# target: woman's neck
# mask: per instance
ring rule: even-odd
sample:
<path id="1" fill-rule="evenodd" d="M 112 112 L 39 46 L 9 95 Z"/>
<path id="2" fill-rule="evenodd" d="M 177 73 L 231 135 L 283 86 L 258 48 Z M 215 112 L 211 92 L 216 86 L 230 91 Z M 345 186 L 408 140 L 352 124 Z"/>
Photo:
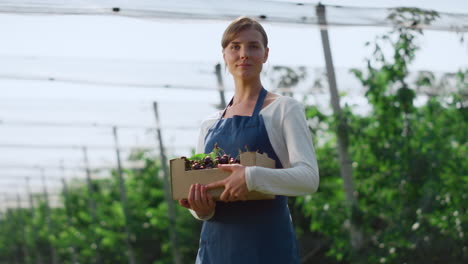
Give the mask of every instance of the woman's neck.
<path id="1" fill-rule="evenodd" d="M 257 98 L 262 88 L 262 84 L 259 78 L 257 79 L 252 81 L 242 80 L 234 80 L 235 82 L 235 94 L 233 104 L 234 105 L 241 103 L 245 103 L 251 101 L 256 101 Z"/>

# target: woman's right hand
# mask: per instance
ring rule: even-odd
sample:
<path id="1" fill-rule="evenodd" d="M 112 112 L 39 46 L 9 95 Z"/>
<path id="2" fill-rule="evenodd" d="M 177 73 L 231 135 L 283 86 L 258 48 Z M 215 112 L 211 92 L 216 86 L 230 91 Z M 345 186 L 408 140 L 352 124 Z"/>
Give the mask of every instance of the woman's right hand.
<path id="1" fill-rule="evenodd" d="M 191 184 L 189 191 L 188 199 L 183 199 L 179 200 L 179 204 L 184 207 L 190 209 L 194 210 L 200 218 L 206 217 L 212 213 L 216 205 L 215 201 L 211 195 L 207 191 L 206 187 L 201 184 Z"/>

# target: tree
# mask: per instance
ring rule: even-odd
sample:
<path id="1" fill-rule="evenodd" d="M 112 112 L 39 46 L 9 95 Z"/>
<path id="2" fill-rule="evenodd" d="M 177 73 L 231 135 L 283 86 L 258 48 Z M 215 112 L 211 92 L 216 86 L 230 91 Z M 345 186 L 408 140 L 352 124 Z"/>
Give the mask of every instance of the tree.
<path id="1" fill-rule="evenodd" d="M 415 57 L 417 49 L 416 38 L 423 32 L 417 26 L 420 20 L 431 21 L 437 17 L 437 13 L 405 8 L 396 10 L 389 18 L 395 22 L 396 27 L 391 32 L 375 39 L 373 58 L 368 59 L 366 72 L 353 70 L 355 75 L 367 89 L 366 96 L 372 108 L 372 112 L 365 116 L 354 115 L 350 106 L 342 111 L 350 133 L 349 147 L 352 159 L 360 211 L 354 211 L 350 216 L 345 209 L 344 195 L 339 186 L 342 182 L 337 173 L 336 137 L 327 129 L 320 128 L 313 132 L 331 138 L 317 146 L 317 153 L 321 175 L 321 185 L 318 193 L 298 199 L 297 203 L 310 218 L 310 229 L 324 236 L 324 245 L 328 250 L 327 254 L 342 262 L 363 263 L 420 263 L 424 262 L 437 263 L 447 262 L 460 263 L 467 261 L 467 240 L 463 237 L 467 222 L 465 205 L 467 197 L 463 190 L 468 187 L 468 167 L 463 160 L 466 155 L 466 94 L 466 71 L 459 71 L 456 84 L 427 78 L 423 85 L 452 85 L 458 88 L 459 93 L 431 96 L 422 107 L 415 106 L 416 91 L 422 86 L 421 82 L 411 83 L 408 78 L 409 72 L 408 67 Z M 348 243 L 346 234 L 350 226 L 349 217 L 362 226 L 366 237 L 365 247 L 357 253 Z M 332 127 L 337 122 L 334 117 L 326 117 L 316 108 L 311 106 L 307 108 L 308 118 L 316 118 Z M 391 46 L 393 53 L 389 57 L 383 45 Z"/>

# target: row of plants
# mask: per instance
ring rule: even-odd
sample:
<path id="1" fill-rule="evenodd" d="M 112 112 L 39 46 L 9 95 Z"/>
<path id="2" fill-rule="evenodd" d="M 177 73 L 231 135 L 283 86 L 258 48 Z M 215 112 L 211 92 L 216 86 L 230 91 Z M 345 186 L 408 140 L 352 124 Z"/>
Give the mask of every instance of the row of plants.
<path id="1" fill-rule="evenodd" d="M 418 48 L 417 39 L 423 33 L 419 28 L 396 27 L 367 45 L 374 50 L 365 69 L 352 71 L 366 90 L 365 96 L 372 110 L 367 115 L 357 114 L 353 105 L 345 106 L 339 123 L 336 116 L 325 114 L 315 106 L 306 105 L 306 116 L 309 121 L 320 169 L 321 182 L 318 193 L 289 199 L 290 208 L 301 248 L 302 263 L 468 263 L 467 216 L 468 193 L 467 131 L 468 109 L 468 70 L 462 70 L 451 76 L 451 82 L 442 82 L 427 72 L 415 80 L 409 78 L 409 66 L 416 56 Z M 63 207 L 50 208 L 51 226 L 46 219 L 47 208 L 42 197 L 36 196 L 37 205 L 33 213 L 28 209 L 11 209 L 0 218 L 0 263 L 54 263 L 53 251 L 59 263 L 128 263 L 126 236 L 126 223 L 130 232 L 130 241 L 137 263 L 168 264 L 173 262 L 169 232 L 168 205 L 164 198 L 164 185 L 159 175 L 159 159 L 145 152 L 135 152 L 129 159 L 145 161 L 144 169 L 124 171 L 129 209 L 127 222 L 120 202 L 119 181 L 115 171 L 109 171 L 109 178 L 92 180 L 93 192 L 89 192 L 85 184 L 78 182 L 70 183 L 68 200 L 63 199 Z M 178 251 L 184 263 L 193 263 L 197 252 L 201 222 L 194 219 L 186 209 L 175 206 L 175 231 L 178 243 Z M 337 150 L 337 124 L 346 124 L 342 127 L 348 136 L 348 149 L 352 163 L 356 206 L 349 207 L 343 187 Z M 401 10 L 392 20 L 430 20 L 436 18 L 436 13 L 421 12 L 416 9 Z M 363 245 L 357 249 L 350 242 L 350 223 L 358 226 L 363 236 Z M 445 89 L 456 92 L 421 94 L 416 91 Z M 94 205 L 96 217 L 92 215 Z"/>

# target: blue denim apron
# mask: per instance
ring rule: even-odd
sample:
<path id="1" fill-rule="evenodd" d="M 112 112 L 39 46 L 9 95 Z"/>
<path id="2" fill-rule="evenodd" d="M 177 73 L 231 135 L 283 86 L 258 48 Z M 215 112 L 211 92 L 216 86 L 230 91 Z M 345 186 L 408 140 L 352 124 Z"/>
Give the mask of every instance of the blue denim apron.
<path id="1" fill-rule="evenodd" d="M 248 264 L 252 263 L 265 264 L 280 264 L 299 263 L 299 257 L 296 239 L 287 202 L 287 197 L 278 195 L 272 200 L 245 201 L 231 202 L 217 202 L 215 215 L 209 220 L 204 222 L 202 228 L 199 248 L 196 263 L 203 264 Z M 245 116 L 233 116 L 233 118 L 223 119 L 226 108 L 217 123 L 208 131 L 205 140 L 205 154 L 213 150 L 215 143 L 228 154 L 234 157 L 238 156 L 239 150 L 259 151 L 268 154 L 268 156 L 276 161 L 276 168 L 282 168 L 282 165 L 272 147 L 265 127 L 263 118 L 259 114 L 265 98 L 268 91 L 262 88 L 253 113 L 251 117 Z"/>

